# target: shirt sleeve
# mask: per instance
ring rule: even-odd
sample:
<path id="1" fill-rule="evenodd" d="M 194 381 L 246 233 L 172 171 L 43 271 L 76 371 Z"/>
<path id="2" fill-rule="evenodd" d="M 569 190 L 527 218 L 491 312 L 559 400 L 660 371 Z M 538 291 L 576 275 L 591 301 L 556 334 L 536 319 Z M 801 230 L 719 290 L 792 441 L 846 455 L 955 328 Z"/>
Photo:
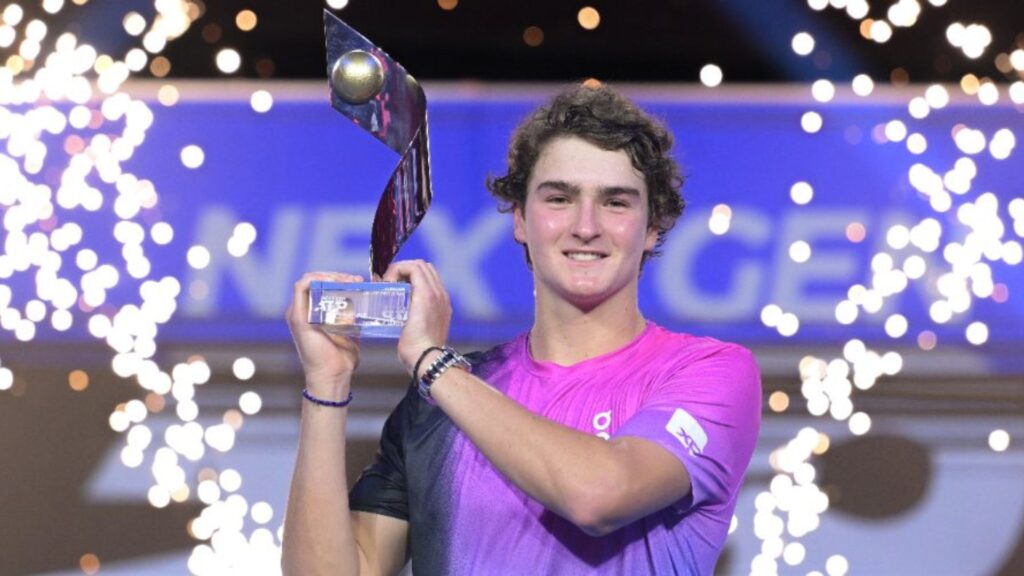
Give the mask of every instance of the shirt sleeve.
<path id="1" fill-rule="evenodd" d="M 415 391 L 411 389 L 387 419 L 382 431 L 380 445 L 373 461 L 361 474 L 349 493 L 349 506 L 352 511 L 370 512 L 409 521 L 408 486 L 405 470 L 405 454 L 403 440 L 413 421 L 416 405 Z"/>
<path id="2" fill-rule="evenodd" d="M 761 387 L 759 370 L 751 352 L 739 346 L 723 343 L 719 348 L 677 370 L 656 386 L 639 411 L 616 431 L 613 437 L 628 436 L 644 438 L 663 446 L 683 463 L 691 479 L 691 493 L 675 504 L 678 510 L 683 511 L 698 507 L 731 503 L 736 497 L 752 455 L 760 428 L 761 408 Z"/>

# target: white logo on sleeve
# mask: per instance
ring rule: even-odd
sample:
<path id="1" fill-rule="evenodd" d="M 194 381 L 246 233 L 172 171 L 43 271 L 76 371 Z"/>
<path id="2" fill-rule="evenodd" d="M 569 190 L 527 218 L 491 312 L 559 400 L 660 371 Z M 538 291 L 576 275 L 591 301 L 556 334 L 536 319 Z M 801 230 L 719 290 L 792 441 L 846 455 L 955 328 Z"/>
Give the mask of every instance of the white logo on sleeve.
<path id="1" fill-rule="evenodd" d="M 696 419 L 683 409 L 680 408 L 675 410 L 671 418 L 666 426 L 666 430 L 674 436 L 687 448 L 691 455 L 698 455 L 702 453 L 707 443 L 708 439 L 706 433 Z"/>

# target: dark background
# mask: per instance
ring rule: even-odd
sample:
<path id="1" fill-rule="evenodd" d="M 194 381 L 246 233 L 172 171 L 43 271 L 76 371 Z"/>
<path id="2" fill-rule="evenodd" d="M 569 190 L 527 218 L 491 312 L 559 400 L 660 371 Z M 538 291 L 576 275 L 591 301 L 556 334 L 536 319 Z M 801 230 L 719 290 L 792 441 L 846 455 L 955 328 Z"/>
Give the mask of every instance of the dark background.
<path id="1" fill-rule="evenodd" d="M 613 82 L 696 82 L 701 67 L 711 62 L 723 68 L 726 82 L 789 82 L 819 79 L 846 80 L 865 72 L 875 79 L 917 82 L 958 81 L 966 72 L 1000 81 L 1017 76 L 1007 64 L 997 66 L 996 57 L 1024 46 L 1024 4 L 1019 0 L 952 0 L 940 8 L 919 0 L 922 9 L 915 26 L 895 29 L 891 40 L 881 44 L 861 37 L 859 21 L 830 6 L 818 13 L 799 0 L 556 0 L 546 1 L 420 0 L 352 0 L 342 9 L 333 12 L 386 50 L 421 79 L 451 79 L 499 81 L 567 80 L 591 77 Z M 324 76 L 322 2 L 310 0 L 283 2 L 279 0 L 197 1 L 200 16 L 182 37 L 169 43 L 162 53 L 172 64 L 167 78 L 221 78 L 213 59 L 219 48 L 232 47 L 243 55 L 242 67 L 234 76 L 256 78 L 318 78 Z M 82 33 L 98 44 L 137 43 L 120 28 L 121 15 L 133 8 L 151 21 L 153 2 L 131 0 L 67 6 L 56 18 L 71 21 L 88 8 L 90 19 L 77 21 Z M 981 58 L 970 60 L 946 40 L 946 27 L 956 22 L 985 24 L 994 40 Z M 815 53 L 806 57 L 795 55 L 790 46 L 794 33 L 809 31 L 816 40 Z M 595 30 L 584 30 L 577 21 L 577 12 L 586 5 L 597 9 L 601 21 Z M 235 25 L 236 14 L 247 8 L 257 14 L 257 27 L 245 33 Z M 543 41 L 532 47 L 524 41 L 524 31 L 534 25 L 542 30 Z M 867 18 L 884 19 L 891 2 L 874 2 Z M 91 34 L 88 27 L 117 25 L 106 34 Z M 36 3 L 25 7 L 27 14 L 42 12 Z M 96 16 L 110 10 L 110 19 Z"/>

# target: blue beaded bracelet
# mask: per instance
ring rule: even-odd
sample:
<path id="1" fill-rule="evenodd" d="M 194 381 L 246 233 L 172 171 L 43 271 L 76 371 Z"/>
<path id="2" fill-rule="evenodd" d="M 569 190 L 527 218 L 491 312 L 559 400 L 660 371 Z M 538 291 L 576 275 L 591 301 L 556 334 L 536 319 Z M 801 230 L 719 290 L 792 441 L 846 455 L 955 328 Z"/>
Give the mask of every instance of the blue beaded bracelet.
<path id="1" fill-rule="evenodd" d="M 314 396 L 309 392 L 308 388 L 304 388 L 301 395 L 307 400 L 315 404 L 322 406 L 339 408 L 348 406 L 354 398 L 354 394 L 350 391 L 348 398 L 343 401 L 334 401 L 321 399 Z"/>

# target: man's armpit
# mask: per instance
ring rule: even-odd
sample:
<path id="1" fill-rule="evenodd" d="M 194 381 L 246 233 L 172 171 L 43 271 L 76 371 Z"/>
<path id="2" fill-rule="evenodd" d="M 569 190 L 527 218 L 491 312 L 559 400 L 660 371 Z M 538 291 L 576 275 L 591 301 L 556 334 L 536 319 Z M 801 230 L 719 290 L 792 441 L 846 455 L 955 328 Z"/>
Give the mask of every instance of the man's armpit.
<path id="1" fill-rule="evenodd" d="M 384 515 L 368 512 L 353 511 L 351 515 L 353 533 L 360 558 L 360 575 L 374 575 L 372 576 L 398 574 L 407 562 L 409 526 L 407 521 Z"/>

